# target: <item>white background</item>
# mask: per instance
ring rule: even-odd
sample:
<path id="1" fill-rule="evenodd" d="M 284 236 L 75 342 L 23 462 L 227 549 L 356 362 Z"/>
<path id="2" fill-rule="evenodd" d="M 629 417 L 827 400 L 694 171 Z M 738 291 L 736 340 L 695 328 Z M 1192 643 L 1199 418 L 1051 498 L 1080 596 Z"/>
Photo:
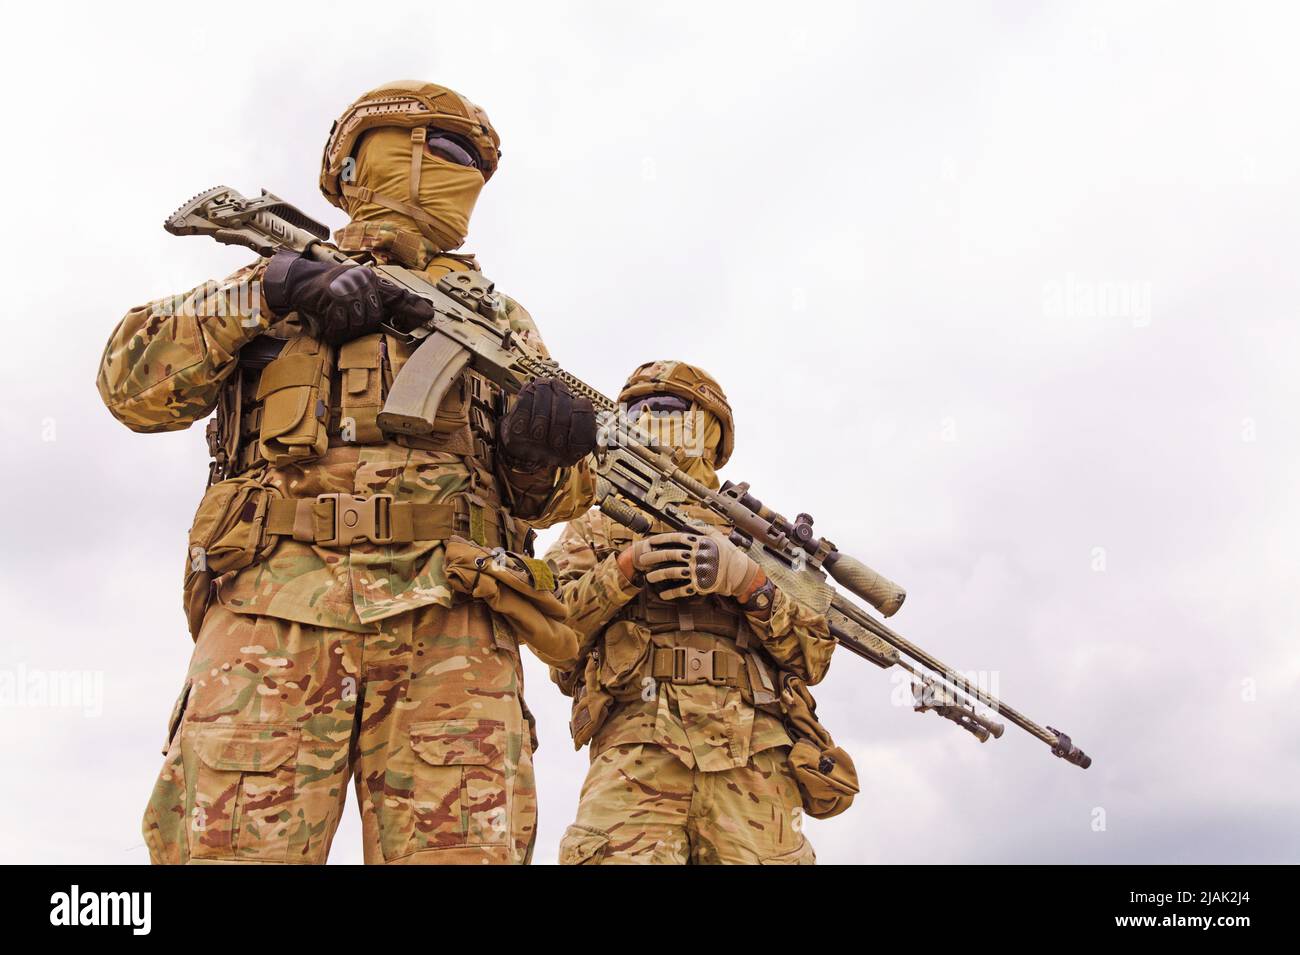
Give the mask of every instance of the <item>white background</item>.
<path id="1" fill-rule="evenodd" d="M 856 759 L 864 790 L 850 813 L 807 827 L 823 862 L 1298 861 L 1297 680 L 1297 266 L 1300 73 L 1294 7 L 1283 3 L 715 4 L 401 4 L 21 5 L 7 9 L 3 50 L 3 345 L 0 350 L 3 445 L 0 674 L 89 670 L 103 678 L 102 713 L 0 701 L 0 860 L 143 862 L 139 822 L 190 646 L 179 607 L 184 535 L 206 475 L 202 431 L 137 437 L 109 418 L 92 386 L 103 341 L 128 307 L 233 271 L 247 255 L 160 229 L 170 210 L 211 184 L 269 188 L 337 227 L 344 220 L 316 192 L 319 151 L 334 116 L 364 89 L 409 76 L 454 86 L 485 106 L 504 137 L 504 164 L 481 198 L 468 245 L 502 289 L 526 303 L 565 366 L 610 392 L 644 359 L 682 357 L 713 371 L 735 402 L 739 447 L 726 473 L 786 512 L 811 511 L 821 532 L 909 587 L 898 628 L 958 668 L 994 672 L 1009 703 L 1070 733 L 1097 761 L 1084 773 L 1015 729 L 985 746 L 933 715 L 912 715 L 890 675 L 844 653 L 819 692 L 822 718 Z M 586 765 L 567 740 L 567 704 L 532 664 L 528 697 L 541 722 L 539 861 L 553 861 Z M 350 808 L 331 861 L 359 862 L 359 827 Z M 1089 294 L 1133 294 L 1097 309 Z"/>

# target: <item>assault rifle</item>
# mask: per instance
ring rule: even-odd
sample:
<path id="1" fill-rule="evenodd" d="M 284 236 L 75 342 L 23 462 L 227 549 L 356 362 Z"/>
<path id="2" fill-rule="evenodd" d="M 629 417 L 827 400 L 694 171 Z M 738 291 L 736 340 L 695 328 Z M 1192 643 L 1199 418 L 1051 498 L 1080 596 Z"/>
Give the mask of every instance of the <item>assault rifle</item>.
<path id="1" fill-rule="evenodd" d="M 552 377 L 593 402 L 601 421 L 600 446 L 595 454 L 596 503 L 604 513 L 638 533 L 648 533 L 657 523 L 682 532 L 707 532 L 710 527 L 689 512 L 703 507 L 731 526 L 730 535 L 781 589 L 826 616 L 831 634 L 846 649 L 882 668 L 899 667 L 913 675 L 914 710 L 934 712 L 956 723 L 982 742 L 1001 737 L 1005 726 L 975 709 L 979 702 L 1048 745 L 1055 756 L 1086 769 L 1092 760 L 1058 729 L 1041 727 L 880 621 L 831 586 L 827 576 L 888 618 L 902 605 L 906 591 L 813 532 L 813 519 L 805 513 L 790 521 L 751 495 L 748 484 L 728 482 L 714 491 L 679 468 L 681 459 L 664 452 L 608 398 L 529 347 L 496 319 L 501 305 L 492 283 L 475 271 L 452 272 L 431 284 L 423 274 L 394 265 L 355 265 L 369 268 L 435 306 L 435 318 L 411 332 L 387 329 L 416 347 L 396 378 L 377 421 L 385 432 L 430 434 L 435 415 L 448 389 L 467 366 L 514 394 L 529 381 Z M 168 219 L 164 228 L 174 235 L 207 235 L 222 243 L 245 246 L 265 257 L 287 249 L 330 263 L 353 264 L 348 255 L 328 244 L 329 229 L 267 191 L 252 199 L 222 185 L 194 197 Z"/>

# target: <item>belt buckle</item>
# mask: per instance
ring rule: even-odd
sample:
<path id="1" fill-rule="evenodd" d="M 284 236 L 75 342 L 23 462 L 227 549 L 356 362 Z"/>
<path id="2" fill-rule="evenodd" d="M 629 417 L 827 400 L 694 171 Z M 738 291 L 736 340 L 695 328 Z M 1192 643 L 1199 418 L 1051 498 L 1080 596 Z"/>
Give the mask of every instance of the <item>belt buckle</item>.
<path id="1" fill-rule="evenodd" d="M 675 647 L 673 664 L 674 672 L 674 683 L 681 685 L 694 685 L 705 683 L 715 686 L 726 686 L 725 677 L 719 678 L 715 672 L 717 657 L 715 650 L 702 650 L 692 647 Z"/>
<path id="2" fill-rule="evenodd" d="M 334 508 L 332 524 L 333 538 L 316 542 L 322 547 L 348 547 L 355 541 L 366 541 L 376 544 L 392 544 L 393 538 L 390 510 L 393 500 L 393 494 L 377 494 L 366 496 L 347 494 L 320 494 L 316 499 L 319 504 L 332 504 Z"/>

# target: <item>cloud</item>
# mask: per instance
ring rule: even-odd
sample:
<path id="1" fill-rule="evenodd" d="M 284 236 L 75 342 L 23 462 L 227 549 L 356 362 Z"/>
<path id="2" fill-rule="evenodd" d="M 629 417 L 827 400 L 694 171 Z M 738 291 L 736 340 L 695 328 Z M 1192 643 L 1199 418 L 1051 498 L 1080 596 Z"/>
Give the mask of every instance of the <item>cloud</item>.
<path id="1" fill-rule="evenodd" d="M 202 13 L 170 5 L 132 20 L 92 7 L 66 18 L 43 6 L 12 13 L 11 34 L 30 37 L 0 65 L 11 88 L 41 87 L 13 104 L 8 127 L 25 145 L 4 153 L 6 342 L 0 354 L 6 540 L 0 572 L 8 629 L 0 666 L 103 672 L 104 715 L 0 707 L 6 762 L 23 782 L 0 793 L 6 861 L 142 861 L 138 823 L 189 648 L 178 603 L 184 534 L 207 472 L 201 433 L 136 437 L 109 419 L 91 384 L 105 337 L 127 307 L 234 270 L 241 252 L 162 233 L 161 219 L 187 197 L 215 183 L 270 189 L 333 225 L 342 219 L 315 191 L 320 146 L 335 114 L 365 88 L 402 74 L 455 84 L 486 106 L 504 135 L 504 163 L 480 202 L 469 242 L 499 286 L 526 303 L 565 366 L 608 392 L 644 359 L 677 355 L 709 368 L 734 398 L 740 444 L 726 472 L 784 511 L 810 510 L 820 531 L 910 589 L 897 628 L 956 667 L 995 671 L 1007 702 L 1072 734 L 1097 762 L 1082 773 L 1015 728 L 983 746 L 946 722 L 890 705 L 890 676 L 844 654 L 819 692 L 822 717 L 860 762 L 865 791 L 850 813 L 808 827 L 823 862 L 1297 861 L 1297 683 L 1297 398 L 1297 130 L 1285 121 L 1300 93 L 1290 7 L 981 5 L 812 4 L 794 25 L 782 6 L 641 8 L 487 3 L 466 14 L 409 5 L 356 33 L 325 8 L 235 4 L 230 17 L 253 24 L 234 45 Z M 541 725 L 539 861 L 552 861 L 587 764 L 566 740 L 567 704 L 532 665 L 527 693 Z M 360 861 L 357 827 L 349 811 L 333 860 Z"/>

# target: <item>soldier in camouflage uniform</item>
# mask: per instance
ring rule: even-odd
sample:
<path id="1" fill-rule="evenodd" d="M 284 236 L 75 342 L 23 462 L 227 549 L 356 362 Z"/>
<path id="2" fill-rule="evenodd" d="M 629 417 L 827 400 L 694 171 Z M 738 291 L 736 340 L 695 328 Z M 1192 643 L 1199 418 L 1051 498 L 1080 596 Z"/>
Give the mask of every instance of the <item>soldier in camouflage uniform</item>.
<path id="1" fill-rule="evenodd" d="M 536 817 L 531 720 L 523 700 L 519 642 L 539 643 L 526 617 L 564 616 L 543 564 L 489 550 L 530 551 L 531 529 L 581 514 L 590 504 L 591 478 L 581 461 L 595 444 L 592 406 L 555 382 L 534 383 L 510 400 L 477 373 L 464 371 L 439 408 L 434 434 L 422 438 L 385 434 L 376 416 L 412 348 L 389 328 L 406 329 L 430 316 L 428 305 L 366 269 L 330 266 L 287 252 L 177 297 L 132 308 L 114 332 L 103 355 L 97 386 L 112 415 L 136 432 L 177 431 L 217 410 L 207 432 L 213 460 L 210 484 L 191 529 L 185 603 L 196 642 L 187 680 L 173 712 L 164 764 L 145 815 L 144 834 L 153 862 L 323 863 L 338 823 L 349 775 L 355 777 L 368 863 L 524 863 L 531 857 Z M 394 263 L 438 277 L 479 267 L 471 256 L 458 254 L 478 192 L 497 167 L 500 141 L 482 110 L 450 89 L 399 81 L 363 95 L 335 124 L 323 157 L 322 190 L 352 218 L 335 241 L 359 263 Z M 541 349 L 536 326 L 521 305 L 503 296 L 496 320 Z M 526 613 L 502 614 L 484 597 L 485 565 Z M 558 663 L 576 644 L 551 643 L 539 656 Z"/>
<path id="2" fill-rule="evenodd" d="M 793 675 L 815 684 L 826 672 L 834 644 L 823 617 L 779 591 L 748 556 L 722 537 L 660 533 L 641 538 L 594 509 L 570 523 L 547 555 L 561 580 L 570 623 L 582 639 L 577 666 L 552 670 L 553 679 L 574 699 L 573 736 L 578 747 L 590 741 L 592 760 L 574 824 L 566 831 L 559 855 L 562 864 L 653 863 L 813 863 L 815 854 L 801 830 L 801 794 L 787 757 L 793 741 L 780 705 L 783 678 Z M 655 362 L 639 367 L 619 394 L 630 418 L 675 450 L 678 465 L 710 487 L 719 487 L 715 469 L 726 462 L 733 448 L 733 414 L 719 385 L 702 370 L 680 362 Z M 719 519 L 708 511 L 692 510 L 693 515 L 717 526 Z"/>

